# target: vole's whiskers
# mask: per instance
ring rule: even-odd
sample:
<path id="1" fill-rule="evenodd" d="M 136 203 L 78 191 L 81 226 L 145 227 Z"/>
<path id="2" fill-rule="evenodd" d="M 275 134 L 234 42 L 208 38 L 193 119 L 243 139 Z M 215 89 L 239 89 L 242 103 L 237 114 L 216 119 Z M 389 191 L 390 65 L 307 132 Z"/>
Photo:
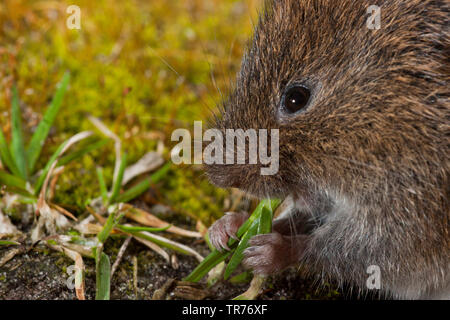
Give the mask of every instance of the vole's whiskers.
<path id="1" fill-rule="evenodd" d="M 154 49 L 150 47 L 149 49 L 150 49 L 155 56 L 159 59 L 173 72 L 179 77 L 181 77 L 180 73 L 165 59 L 157 53 Z"/>

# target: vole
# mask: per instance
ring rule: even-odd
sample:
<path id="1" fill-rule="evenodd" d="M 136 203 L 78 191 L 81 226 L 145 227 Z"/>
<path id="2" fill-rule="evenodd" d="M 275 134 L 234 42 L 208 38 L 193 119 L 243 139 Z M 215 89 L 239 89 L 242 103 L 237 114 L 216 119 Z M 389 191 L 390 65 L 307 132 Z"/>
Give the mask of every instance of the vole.
<path id="1" fill-rule="evenodd" d="M 211 127 L 224 131 L 228 129 L 279 129 L 279 171 L 273 175 L 260 175 L 261 164 L 211 164 L 204 167 L 212 183 L 222 187 L 236 187 L 256 197 L 292 198 L 296 208 L 289 214 L 274 221 L 272 233 L 253 237 L 244 257 L 243 264 L 258 274 L 268 275 L 276 273 L 291 265 L 300 264 L 313 274 L 333 279 L 339 284 L 348 284 L 359 290 L 368 290 L 367 281 L 373 270 L 379 270 L 380 292 L 387 297 L 403 299 L 429 299 L 450 298 L 450 257 L 449 200 L 450 110 L 449 95 L 450 60 L 449 2 L 444 0 L 338 0 L 274 0 L 266 2 L 231 92 L 220 106 L 220 114 L 214 117 Z M 244 213 L 226 214 L 208 230 L 212 243 L 221 250 L 248 216 Z M 380 28 L 368 28 L 369 5 L 379 6 Z"/>

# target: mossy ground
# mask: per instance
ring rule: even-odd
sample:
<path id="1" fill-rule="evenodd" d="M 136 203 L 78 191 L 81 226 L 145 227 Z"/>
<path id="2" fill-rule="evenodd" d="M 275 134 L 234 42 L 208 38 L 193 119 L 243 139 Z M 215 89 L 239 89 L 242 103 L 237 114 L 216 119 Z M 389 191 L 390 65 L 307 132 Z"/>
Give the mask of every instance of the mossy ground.
<path id="1" fill-rule="evenodd" d="M 5 0 L 0 5 L 0 113 L 5 116 L 0 124 L 4 130 L 8 130 L 10 88 L 14 82 L 18 85 L 27 133 L 31 134 L 52 97 L 56 84 L 68 69 L 72 75 L 70 86 L 38 166 L 42 166 L 60 143 L 72 135 L 83 130 L 93 130 L 93 125 L 85 118 L 88 113 L 100 118 L 121 138 L 130 162 L 136 161 L 145 153 L 156 148 L 158 138 L 165 143 L 166 159 L 173 144 L 169 139 L 174 128 L 192 128 L 194 120 L 207 120 L 221 96 L 213 81 L 225 94 L 239 65 L 239 61 L 248 36 L 251 32 L 251 21 L 258 1 L 162 1 L 126 0 L 116 4 L 107 0 L 91 1 L 30 1 Z M 165 202 L 210 223 L 212 217 L 220 217 L 226 192 L 212 187 L 200 172 L 187 167 L 174 170 L 161 188 Z M 82 211 L 86 200 L 98 195 L 98 186 L 94 170 L 96 165 L 104 166 L 107 180 L 111 181 L 114 160 L 113 143 L 67 167 L 59 183 L 55 201 Z M 81 30 L 69 30 L 66 26 L 67 6 L 77 4 L 81 9 Z"/>

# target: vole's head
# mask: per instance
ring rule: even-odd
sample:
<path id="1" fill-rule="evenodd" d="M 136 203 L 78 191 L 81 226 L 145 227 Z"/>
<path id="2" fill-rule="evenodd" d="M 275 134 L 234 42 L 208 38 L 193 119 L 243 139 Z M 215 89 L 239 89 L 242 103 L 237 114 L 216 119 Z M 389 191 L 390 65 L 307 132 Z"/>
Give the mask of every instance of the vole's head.
<path id="1" fill-rule="evenodd" d="M 402 1 L 308 0 L 276 0 L 267 4 L 262 14 L 249 49 L 244 57 L 234 90 L 224 102 L 223 112 L 213 126 L 219 129 L 279 129 L 279 171 L 272 175 L 261 175 L 261 164 L 214 164 L 205 166 L 211 181 L 222 187 L 234 186 L 259 196 L 279 196 L 309 188 L 327 188 L 352 195 L 373 189 L 374 185 L 382 186 L 385 180 L 394 181 L 397 174 L 402 179 L 407 175 L 427 175 L 425 162 L 437 162 L 437 147 L 441 128 L 432 119 L 444 116 L 445 66 L 438 64 L 443 51 L 439 47 L 439 32 L 435 29 L 445 25 L 445 18 L 430 10 L 430 1 L 414 0 L 407 2 Z M 371 15 L 367 11 L 370 4 L 379 4 L 381 11 L 381 29 L 369 29 L 366 22 Z"/>

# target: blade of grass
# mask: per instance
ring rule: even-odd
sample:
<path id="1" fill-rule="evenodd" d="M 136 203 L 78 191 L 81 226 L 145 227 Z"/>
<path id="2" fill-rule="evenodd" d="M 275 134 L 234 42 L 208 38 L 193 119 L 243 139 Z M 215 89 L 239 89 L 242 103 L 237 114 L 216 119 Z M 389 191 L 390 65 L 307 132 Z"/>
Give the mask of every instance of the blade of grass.
<path id="1" fill-rule="evenodd" d="M 77 159 L 94 150 L 96 150 L 104 146 L 109 140 L 110 139 L 103 139 L 90 144 L 89 144 L 81 148 L 81 149 L 71 153 L 66 156 L 62 157 L 58 162 L 58 166 L 63 166 L 67 164 L 76 159 Z"/>
<path id="2" fill-rule="evenodd" d="M 273 211 L 268 209 L 265 205 L 261 209 L 261 213 L 259 219 L 255 220 L 252 225 L 242 238 L 238 246 L 234 251 L 233 255 L 230 260 L 225 270 L 224 279 L 227 280 L 238 266 L 241 262 L 243 258 L 243 252 L 248 246 L 248 242 L 250 238 L 257 234 L 265 234 L 271 232 L 272 227 L 272 223 Z"/>
<path id="3" fill-rule="evenodd" d="M 257 234 L 259 223 L 259 219 L 254 221 L 254 222 L 247 232 L 244 235 L 238 245 L 234 251 L 232 256 L 225 270 L 224 275 L 224 279 L 227 280 L 241 262 L 243 258 L 243 252 L 248 246 L 248 242 L 253 236 Z"/>
<path id="4" fill-rule="evenodd" d="M 19 177 L 21 176 L 21 174 L 16 165 L 10 153 L 10 151 L 7 143 L 1 128 L 0 129 L 0 157 L 5 167 L 10 170 L 10 172 Z"/>
<path id="5" fill-rule="evenodd" d="M 160 219 L 154 215 L 141 209 L 134 207 L 129 204 L 122 204 L 123 211 L 127 218 L 135 221 L 142 225 L 147 226 L 145 227 L 161 228 L 165 227 L 169 225 L 169 223 L 165 221 Z M 172 226 L 167 229 L 168 232 L 188 237 L 201 238 L 202 236 L 200 233 L 188 230 L 183 229 L 175 226 Z"/>
<path id="6" fill-rule="evenodd" d="M 245 271 L 241 273 L 234 276 L 235 277 L 230 278 L 229 282 L 235 284 L 247 283 L 251 281 L 252 279 L 252 273 L 249 271 Z"/>
<path id="7" fill-rule="evenodd" d="M 49 173 L 52 168 L 56 167 L 56 162 L 58 158 L 66 151 L 68 147 L 77 142 L 87 138 L 92 135 L 92 132 L 86 131 L 77 134 L 63 142 L 53 154 L 45 166 L 34 187 L 34 191 L 36 195 L 39 193 Z"/>
<path id="8" fill-rule="evenodd" d="M 103 227 L 102 230 L 98 233 L 97 238 L 100 244 L 95 248 L 93 249 L 96 262 L 96 300 L 109 300 L 110 296 L 110 275 L 111 269 L 109 257 L 103 252 L 103 246 L 110 234 L 113 229 L 118 223 L 123 216 L 123 214 L 117 215 L 116 210 L 110 214 Z"/>
<path id="9" fill-rule="evenodd" d="M 166 247 L 167 248 L 186 255 L 191 255 L 195 257 L 201 262 L 204 258 L 194 250 L 184 245 L 157 235 L 147 232 L 142 232 L 128 231 L 122 230 L 118 225 L 118 229 L 133 235 L 133 236 L 138 237 L 152 242 L 162 247 Z"/>
<path id="10" fill-rule="evenodd" d="M 58 85 L 54 96 L 48 108 L 31 139 L 27 149 L 28 167 L 29 172 L 32 173 L 34 169 L 35 164 L 40 155 L 41 151 L 49 132 L 50 128 L 52 125 L 61 106 L 63 98 L 68 86 L 70 79 L 70 75 L 67 71 Z"/>
<path id="11" fill-rule="evenodd" d="M 106 254 L 102 252 L 99 259 L 97 263 L 96 281 L 97 285 L 96 290 L 96 295 L 95 300 L 110 300 L 110 259 Z"/>
<path id="12" fill-rule="evenodd" d="M 148 180 L 150 179 L 146 179 L 144 180 L 133 187 L 127 190 L 118 196 L 116 200 L 117 203 L 125 203 L 130 201 L 134 199 L 143 193 L 147 190 L 148 190 L 152 183 Z"/>
<path id="13" fill-rule="evenodd" d="M 125 152 L 122 156 L 120 163 L 119 170 L 117 175 L 114 179 L 112 191 L 111 195 L 109 199 L 109 204 L 111 204 L 116 203 L 116 199 L 119 194 L 125 169 L 126 167 L 127 159 L 127 155 Z"/>
<path id="14" fill-rule="evenodd" d="M 51 232 L 56 232 L 56 228 L 63 228 L 69 226 L 69 221 L 57 210 L 50 208 L 47 202 L 46 197 L 50 179 L 57 163 L 58 157 L 65 153 L 72 145 L 77 143 L 82 140 L 87 138 L 92 135 L 93 132 L 85 131 L 77 134 L 68 139 L 63 145 L 63 148 L 59 152 L 53 162 L 51 162 L 48 172 L 45 176 L 45 179 L 39 192 L 39 197 L 37 203 L 37 210 L 41 215 L 38 222 L 32 231 L 32 239 L 37 240 L 41 236 L 44 227 Z"/>
<path id="15" fill-rule="evenodd" d="M 184 281 L 197 282 L 201 280 L 207 273 L 217 265 L 226 259 L 226 258 L 232 253 L 228 251 L 223 253 L 218 251 L 219 250 L 215 250 L 205 258 L 187 277 L 183 279 Z"/>
<path id="16" fill-rule="evenodd" d="M 116 200 L 117 203 L 123 202 L 124 203 L 129 201 L 137 197 L 150 188 L 151 184 L 155 184 L 158 182 L 166 175 L 170 168 L 172 164 L 168 163 L 167 164 L 150 176 L 150 178 L 146 179 L 139 183 L 135 186 L 127 190 L 123 193 L 118 196 Z"/>
<path id="17" fill-rule="evenodd" d="M 53 163 L 54 163 L 60 154 L 61 152 L 65 147 L 68 141 L 64 141 L 53 154 L 49 160 L 48 161 L 34 186 L 34 191 L 36 195 L 39 194 L 41 188 Z"/>
<path id="18" fill-rule="evenodd" d="M 22 196 L 17 199 L 18 203 L 30 204 L 34 204 L 37 202 L 38 198 L 30 193 L 28 190 L 23 189 L 15 187 L 9 187 L 7 186 L 4 191 L 7 193 L 19 195 Z"/>
<path id="19" fill-rule="evenodd" d="M 240 239 L 250 227 L 253 223 L 255 220 L 259 219 L 260 216 L 264 207 L 268 209 L 273 212 L 278 206 L 281 202 L 279 199 L 265 199 L 261 201 L 260 202 L 252 214 L 242 225 L 238 230 L 236 233 L 236 237 Z M 230 248 L 236 244 L 239 240 L 234 239 L 230 238 L 228 245 Z"/>
<path id="20" fill-rule="evenodd" d="M 165 227 L 159 228 L 143 227 L 129 226 L 123 225 L 119 225 L 116 227 L 125 232 L 138 232 L 142 231 L 153 232 L 158 232 L 165 231 L 171 227 L 171 225 L 169 225 Z"/>
<path id="21" fill-rule="evenodd" d="M 192 271 L 184 280 L 187 281 L 196 282 L 200 280 L 213 268 L 219 263 L 225 260 L 233 251 L 239 241 L 235 239 L 231 238 L 228 242 L 228 247 L 231 248 L 231 251 L 227 251 L 221 252 L 215 249 Z M 264 199 L 257 206 L 252 214 L 242 226 L 238 230 L 236 234 L 237 238 L 242 238 L 244 234 L 248 231 L 255 221 L 259 220 L 263 210 L 263 208 L 267 208 L 272 213 L 281 202 L 280 200 L 276 199 Z"/>
<path id="22" fill-rule="evenodd" d="M 20 243 L 15 241 L 1 240 L 0 241 L 0 246 L 5 246 L 16 245 L 20 245 Z"/>
<path id="23" fill-rule="evenodd" d="M 105 223 L 102 230 L 98 235 L 97 237 L 100 243 L 103 244 L 105 243 L 110 234 L 113 229 L 118 223 L 123 216 L 123 214 L 121 214 L 116 217 L 116 213 L 111 213 Z"/>
<path id="24" fill-rule="evenodd" d="M 96 170 L 100 188 L 102 199 L 103 204 L 106 205 L 108 200 L 108 193 L 104 177 L 103 170 L 101 167 L 97 167 Z"/>
<path id="25" fill-rule="evenodd" d="M 21 179 L 27 180 L 27 169 L 23 139 L 23 135 L 21 123 L 21 115 L 17 87 L 14 85 L 12 88 L 12 135 L 11 150 L 12 156 L 19 171 Z"/>
<path id="26" fill-rule="evenodd" d="M 267 207 L 263 207 L 262 210 L 260 219 L 258 227 L 258 234 L 265 234 L 270 233 L 272 229 L 273 211 L 269 210 Z"/>
<path id="27" fill-rule="evenodd" d="M 3 184 L 7 186 L 12 187 L 18 188 L 23 190 L 26 191 L 26 181 L 25 181 L 21 178 L 10 174 L 2 170 L 0 170 L 0 184 Z"/>

